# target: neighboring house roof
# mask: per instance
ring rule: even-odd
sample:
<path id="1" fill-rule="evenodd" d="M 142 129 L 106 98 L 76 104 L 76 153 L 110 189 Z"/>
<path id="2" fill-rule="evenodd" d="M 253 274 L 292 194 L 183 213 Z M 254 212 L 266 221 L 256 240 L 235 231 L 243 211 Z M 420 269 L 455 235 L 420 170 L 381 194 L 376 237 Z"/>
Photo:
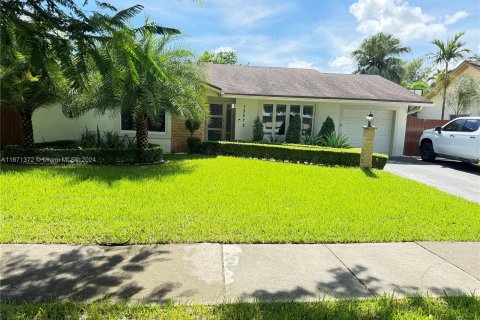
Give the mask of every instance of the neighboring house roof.
<path id="1" fill-rule="evenodd" d="M 377 75 L 322 73 L 314 69 L 281 68 L 277 67 L 260 67 L 232 65 L 208 64 L 207 68 L 208 74 L 208 82 L 211 86 L 221 90 L 224 94 L 256 96 L 327 99 L 360 100 L 415 103 L 432 103 L 426 98 L 413 93 L 398 85 Z"/>
<path id="2" fill-rule="evenodd" d="M 480 72 L 480 61 L 476 60 L 465 60 L 453 70 L 451 74 L 452 74 L 454 78 L 462 74 L 466 70 L 471 67 L 472 69 L 477 71 Z M 432 99 L 434 97 L 440 92 L 438 89 L 438 83 L 437 86 L 431 90 L 429 94 L 425 95 L 428 99 Z"/>

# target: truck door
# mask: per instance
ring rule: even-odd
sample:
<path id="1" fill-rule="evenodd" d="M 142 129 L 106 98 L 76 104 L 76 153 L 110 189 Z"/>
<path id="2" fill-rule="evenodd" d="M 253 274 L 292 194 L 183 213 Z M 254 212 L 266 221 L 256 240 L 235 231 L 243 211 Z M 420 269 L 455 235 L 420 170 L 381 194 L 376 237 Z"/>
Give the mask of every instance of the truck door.
<path id="1" fill-rule="evenodd" d="M 455 149 L 456 139 L 455 138 L 457 133 L 459 133 L 463 126 L 466 120 L 464 119 L 458 119 L 452 121 L 448 123 L 444 126 L 439 134 L 436 134 L 436 143 L 434 144 L 435 152 L 437 153 L 454 156 L 456 155 Z"/>
<path id="2" fill-rule="evenodd" d="M 462 131 L 455 133 L 455 149 L 458 156 L 463 158 L 472 159 L 476 159 L 475 153 L 479 137 L 480 119 L 467 119 L 465 123 L 463 124 Z"/>

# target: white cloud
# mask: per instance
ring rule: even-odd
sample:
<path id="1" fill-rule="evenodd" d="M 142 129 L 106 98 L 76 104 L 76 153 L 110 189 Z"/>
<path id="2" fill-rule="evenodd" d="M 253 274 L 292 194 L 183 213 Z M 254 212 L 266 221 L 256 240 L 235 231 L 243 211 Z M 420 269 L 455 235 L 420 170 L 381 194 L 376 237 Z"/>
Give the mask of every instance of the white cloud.
<path id="1" fill-rule="evenodd" d="M 303 60 L 298 60 L 294 58 L 293 61 L 289 62 L 287 66 L 289 68 L 295 68 L 310 69 L 314 69 L 318 70 L 318 68 L 314 66 L 314 63 L 312 62 L 307 61 Z"/>
<path id="2" fill-rule="evenodd" d="M 468 12 L 464 11 L 458 11 L 451 15 L 447 15 L 445 19 L 445 23 L 446 25 L 450 25 L 455 23 L 460 20 L 468 16 L 469 15 Z"/>
<path id="3" fill-rule="evenodd" d="M 421 7 L 410 5 L 407 1 L 399 0 L 358 0 L 349 7 L 350 13 L 354 15 L 357 21 L 357 31 L 368 35 L 376 33 L 381 31 L 393 34 L 403 40 L 409 40 L 426 38 L 430 38 L 446 32 L 445 24 L 437 22 L 435 18 L 423 12 Z"/>
<path id="4" fill-rule="evenodd" d="M 331 59 L 328 64 L 333 70 L 334 72 L 345 73 L 352 73 L 355 69 L 354 65 L 354 61 L 352 57 L 348 56 L 338 56 L 336 57 Z"/>
<path id="5" fill-rule="evenodd" d="M 229 46 L 221 46 L 216 48 L 211 52 L 215 53 L 222 52 L 236 52 L 236 50 Z"/>
<path id="6" fill-rule="evenodd" d="M 272 1 L 266 2 L 261 2 L 254 0 L 213 0 L 211 8 L 218 10 L 223 18 L 223 22 L 229 27 L 234 28 L 252 28 L 264 22 L 268 22 L 271 18 L 287 11 L 292 8 L 291 4 L 283 2 Z"/>

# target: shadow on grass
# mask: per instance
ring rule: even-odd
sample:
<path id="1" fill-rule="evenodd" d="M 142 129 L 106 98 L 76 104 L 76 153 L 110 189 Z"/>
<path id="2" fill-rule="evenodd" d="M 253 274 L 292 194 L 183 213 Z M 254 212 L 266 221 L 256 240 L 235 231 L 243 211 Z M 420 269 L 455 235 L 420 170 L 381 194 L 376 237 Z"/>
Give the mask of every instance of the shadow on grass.
<path id="1" fill-rule="evenodd" d="M 110 185 L 120 180 L 126 180 L 135 181 L 153 179 L 160 180 L 169 176 L 187 175 L 196 170 L 197 166 L 195 163 L 186 163 L 185 160 L 193 159 L 212 158 L 208 156 L 183 155 L 185 156 L 168 156 L 164 164 L 147 165 L 143 166 L 139 165 L 100 166 L 94 165 L 77 165 L 55 166 L 38 166 L 8 165 L 2 166 L 2 173 L 27 173 L 34 170 L 44 171 L 47 175 L 55 175 L 66 176 L 71 179 L 70 182 L 74 184 L 80 182 L 90 180 L 102 182 Z"/>
<path id="2" fill-rule="evenodd" d="M 373 178 L 378 178 L 378 176 L 375 172 L 370 169 L 364 168 L 361 169 L 363 173 L 364 173 L 366 177 Z"/>

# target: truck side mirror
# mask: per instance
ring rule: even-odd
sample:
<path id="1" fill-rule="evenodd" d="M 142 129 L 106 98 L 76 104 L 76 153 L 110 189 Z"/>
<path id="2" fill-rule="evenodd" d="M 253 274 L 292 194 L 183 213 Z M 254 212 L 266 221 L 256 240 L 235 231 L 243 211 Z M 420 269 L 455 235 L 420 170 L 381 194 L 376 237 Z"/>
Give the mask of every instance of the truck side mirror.
<path id="1" fill-rule="evenodd" d="M 436 126 L 434 130 L 438 132 L 440 134 L 442 130 L 443 129 L 439 126 L 437 126 L 437 128 Z"/>

